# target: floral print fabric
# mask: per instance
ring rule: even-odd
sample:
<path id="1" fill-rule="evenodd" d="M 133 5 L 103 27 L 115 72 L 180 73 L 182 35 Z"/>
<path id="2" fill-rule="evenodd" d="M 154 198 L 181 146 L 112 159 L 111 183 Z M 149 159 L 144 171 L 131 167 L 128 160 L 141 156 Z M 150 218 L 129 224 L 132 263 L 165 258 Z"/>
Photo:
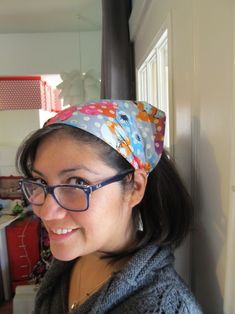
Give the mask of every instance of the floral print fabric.
<path id="1" fill-rule="evenodd" d="M 53 124 L 65 124 L 82 129 L 90 133 L 99 138 L 112 147 L 117 151 L 136 169 L 145 169 L 148 173 L 156 166 L 161 156 L 163 149 L 164 134 L 165 128 L 165 116 L 164 112 L 146 102 L 123 100 L 97 100 L 99 101 L 90 102 L 82 105 L 70 107 L 62 111 L 48 121 L 45 126 Z"/>

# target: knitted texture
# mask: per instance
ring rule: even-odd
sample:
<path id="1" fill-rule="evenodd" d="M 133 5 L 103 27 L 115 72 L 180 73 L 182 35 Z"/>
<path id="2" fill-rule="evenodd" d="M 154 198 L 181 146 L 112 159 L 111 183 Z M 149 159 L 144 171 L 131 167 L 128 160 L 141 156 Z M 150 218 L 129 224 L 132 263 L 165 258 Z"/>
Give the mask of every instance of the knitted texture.
<path id="1" fill-rule="evenodd" d="M 70 312 L 72 314 L 99 314 L 108 313 L 115 314 L 132 313 L 151 314 L 149 313 L 170 314 L 184 314 L 189 313 L 198 314 L 202 313 L 200 307 L 197 303 L 186 285 L 173 268 L 173 264 L 174 258 L 169 248 L 160 248 L 153 245 L 148 246 L 134 254 L 123 270 L 113 275 L 108 282 L 89 298 L 79 307 Z M 69 277 L 74 261 L 70 262 L 62 262 L 54 260 L 43 281 L 36 297 L 35 309 L 34 314 L 63 314 L 68 313 L 68 297 Z"/>

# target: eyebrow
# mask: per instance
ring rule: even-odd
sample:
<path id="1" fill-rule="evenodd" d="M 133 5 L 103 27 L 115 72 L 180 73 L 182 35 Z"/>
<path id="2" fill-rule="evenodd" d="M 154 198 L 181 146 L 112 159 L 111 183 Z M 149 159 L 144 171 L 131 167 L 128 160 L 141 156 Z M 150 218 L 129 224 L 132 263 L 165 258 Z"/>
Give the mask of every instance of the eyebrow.
<path id="1" fill-rule="evenodd" d="M 97 175 L 98 175 L 100 174 L 95 171 L 90 169 L 85 166 L 80 166 L 76 167 L 64 169 L 59 172 L 59 176 L 63 176 L 65 174 L 69 174 L 67 173 L 74 172 L 80 170 L 84 170 L 90 173 Z M 41 172 L 38 170 L 34 168 L 32 168 L 32 172 L 34 172 L 43 177 L 45 177 L 45 175 Z"/>

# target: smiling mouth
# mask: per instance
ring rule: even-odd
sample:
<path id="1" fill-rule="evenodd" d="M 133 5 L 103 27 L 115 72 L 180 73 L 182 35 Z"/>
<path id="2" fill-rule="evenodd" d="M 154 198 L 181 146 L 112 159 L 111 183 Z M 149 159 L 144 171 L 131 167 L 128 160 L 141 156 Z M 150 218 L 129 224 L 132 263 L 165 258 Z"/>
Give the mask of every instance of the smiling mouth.
<path id="1" fill-rule="evenodd" d="M 53 233 L 58 235 L 71 233 L 73 231 L 78 229 L 72 229 L 68 228 L 70 229 L 59 228 L 57 229 L 51 229 L 51 230 Z"/>

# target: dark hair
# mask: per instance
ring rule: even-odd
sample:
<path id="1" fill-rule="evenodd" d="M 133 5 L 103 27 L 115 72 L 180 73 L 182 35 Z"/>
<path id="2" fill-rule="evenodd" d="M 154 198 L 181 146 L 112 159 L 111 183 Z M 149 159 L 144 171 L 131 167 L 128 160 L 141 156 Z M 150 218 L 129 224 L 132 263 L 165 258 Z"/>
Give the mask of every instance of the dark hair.
<path id="1" fill-rule="evenodd" d="M 176 169 L 173 161 L 169 154 L 164 150 L 160 159 L 157 165 L 149 175 L 147 184 L 145 194 L 142 200 L 133 210 L 133 219 L 135 224 L 139 225 L 139 217 L 141 217 L 143 225 L 143 230 L 139 231 L 137 239 L 134 245 L 124 251 L 113 254 L 111 255 L 118 258 L 132 253 L 150 243 L 155 243 L 160 246 L 170 245 L 172 248 L 176 248 L 183 240 L 187 234 L 191 225 L 193 210 L 191 199 Z M 31 171 L 37 150 L 38 146 L 42 140 L 54 134 L 62 133 L 80 141 L 99 146 L 98 152 L 105 162 L 110 166 L 117 170 L 117 172 L 134 169 L 123 157 L 110 146 L 90 133 L 74 127 L 61 124 L 54 124 L 38 130 L 22 143 L 17 152 L 16 163 L 17 168 L 24 176 L 31 177 Z M 122 183 L 124 188 L 131 183 L 130 180 L 124 179 Z"/>

